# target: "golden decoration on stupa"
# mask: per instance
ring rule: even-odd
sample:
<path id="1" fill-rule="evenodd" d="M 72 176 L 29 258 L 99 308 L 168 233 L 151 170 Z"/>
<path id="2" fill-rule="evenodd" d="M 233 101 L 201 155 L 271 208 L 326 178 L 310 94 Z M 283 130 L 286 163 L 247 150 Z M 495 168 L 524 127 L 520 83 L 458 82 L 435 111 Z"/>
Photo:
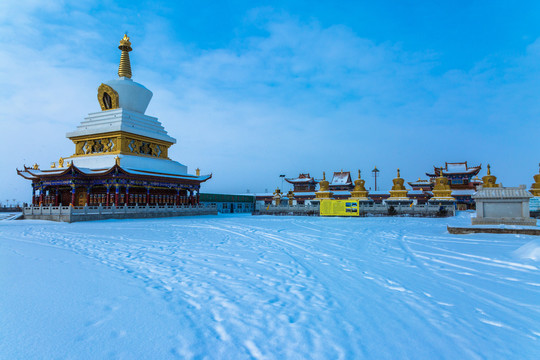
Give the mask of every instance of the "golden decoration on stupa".
<path id="1" fill-rule="evenodd" d="M 405 180 L 400 177 L 400 170 L 398 167 L 397 172 L 397 177 L 393 179 L 393 185 L 391 190 L 389 191 L 390 195 L 390 199 L 407 199 L 408 201 L 407 193 L 409 192 L 407 191 L 404 185 L 404 181 Z"/>
<path id="2" fill-rule="evenodd" d="M 326 180 L 325 176 L 325 172 L 323 172 L 323 178 L 319 183 L 319 189 L 320 190 L 315 193 L 316 197 L 316 199 L 331 199 L 333 195 L 333 193 L 329 191 L 329 182 Z"/>
<path id="3" fill-rule="evenodd" d="M 293 206 L 293 203 L 295 199 L 294 197 L 294 193 L 293 190 L 289 190 L 287 194 L 288 201 L 288 205 L 291 206 Z"/>
<path id="4" fill-rule="evenodd" d="M 124 77 L 131 78 L 132 76 L 129 56 L 129 52 L 132 51 L 131 44 L 129 37 L 125 33 L 124 36 L 120 42 L 120 45 L 117 47 L 122 51 L 121 58 L 118 73 L 119 77 Z"/>
<path id="5" fill-rule="evenodd" d="M 435 183 L 434 187 L 432 191 L 434 196 L 430 200 L 443 200 L 456 201 L 451 195 L 452 191 L 448 183 L 448 179 L 443 175 L 443 168 L 441 167 L 439 171 L 439 176 L 435 179 Z"/>
<path id="6" fill-rule="evenodd" d="M 530 191 L 533 196 L 540 196 L 540 173 L 535 175 L 534 176 L 535 183 L 532 184 Z"/>
<path id="7" fill-rule="evenodd" d="M 361 172 L 362 171 L 358 170 L 358 179 L 354 181 L 355 186 L 353 190 L 351 191 L 351 195 L 350 199 L 357 200 L 368 200 L 367 196 L 368 192 L 365 188 L 365 180 L 361 179 Z"/>
<path id="8" fill-rule="evenodd" d="M 119 96 L 118 92 L 108 85 L 102 83 L 98 88 L 98 92 L 97 97 L 102 111 L 110 110 L 119 108 Z M 122 63 L 119 65 L 122 66 Z"/>
<path id="9" fill-rule="evenodd" d="M 282 194 L 280 189 L 278 188 L 276 188 L 276 189 L 273 194 L 274 194 L 273 198 L 275 202 L 275 205 L 278 206 L 280 205 L 281 201 Z"/>
<path id="10" fill-rule="evenodd" d="M 500 186 L 496 183 L 496 179 L 497 179 L 495 176 L 491 175 L 490 166 L 488 163 L 487 168 L 487 175 L 483 177 L 482 178 L 483 183 L 482 186 L 484 188 L 491 188 L 498 187 Z"/>

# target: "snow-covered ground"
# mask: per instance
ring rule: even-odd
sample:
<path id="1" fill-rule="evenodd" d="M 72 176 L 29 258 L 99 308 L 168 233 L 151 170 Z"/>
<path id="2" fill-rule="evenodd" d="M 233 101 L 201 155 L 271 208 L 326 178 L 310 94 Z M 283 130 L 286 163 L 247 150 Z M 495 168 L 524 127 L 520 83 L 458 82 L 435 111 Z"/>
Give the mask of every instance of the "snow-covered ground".
<path id="1" fill-rule="evenodd" d="M 223 216 L 89 222 L 69 224 L 38 221 L 0 221 L 0 359 L 102 359 L 109 358 L 132 359 L 250 359 L 540 359 L 540 243 L 534 236 L 481 234 L 449 235 L 445 225 L 462 226 L 470 224 L 470 213 L 459 213 L 458 217 L 441 219 L 403 218 L 350 218 Z"/>

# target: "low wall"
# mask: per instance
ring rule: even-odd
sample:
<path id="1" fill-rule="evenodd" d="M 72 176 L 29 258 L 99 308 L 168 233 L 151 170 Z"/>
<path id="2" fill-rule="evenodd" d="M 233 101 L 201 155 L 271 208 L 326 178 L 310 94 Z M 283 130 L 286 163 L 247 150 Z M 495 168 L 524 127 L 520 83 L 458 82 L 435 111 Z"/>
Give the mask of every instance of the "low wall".
<path id="1" fill-rule="evenodd" d="M 113 206 L 103 206 L 86 206 L 82 207 L 62 206 L 49 206 L 27 207 L 23 208 L 23 215 L 25 219 L 34 219 L 64 222 L 95 221 L 93 220 L 116 219 L 153 218 L 183 216 L 210 215 L 217 215 L 217 208 L 214 206 L 124 206 L 117 207 Z"/>
<path id="2" fill-rule="evenodd" d="M 452 205 L 428 205 L 430 204 L 409 206 L 407 205 L 395 205 L 395 206 L 384 204 L 360 204 L 359 209 L 359 216 L 406 216 L 429 217 L 447 217 L 455 215 L 455 207 Z M 319 216 L 319 205 L 295 205 L 291 206 L 285 205 L 281 206 L 267 205 L 257 205 L 256 210 L 253 214 L 260 215 L 282 215 L 305 216 Z"/>
<path id="3" fill-rule="evenodd" d="M 513 234 L 536 235 L 540 235 L 540 229 L 514 228 L 485 228 L 478 227 L 480 228 L 466 227 L 453 227 L 447 226 L 447 229 L 450 234 L 459 234 L 482 233 L 505 234 Z"/>

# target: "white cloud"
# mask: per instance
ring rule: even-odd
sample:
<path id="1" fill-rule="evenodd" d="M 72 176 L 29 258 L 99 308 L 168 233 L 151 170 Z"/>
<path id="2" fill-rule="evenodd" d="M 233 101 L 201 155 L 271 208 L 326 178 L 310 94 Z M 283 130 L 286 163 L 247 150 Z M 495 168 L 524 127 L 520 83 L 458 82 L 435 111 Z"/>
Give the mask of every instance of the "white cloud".
<path id="1" fill-rule="evenodd" d="M 235 39 L 227 48 L 201 49 L 177 41 L 169 30 L 175 25 L 160 17 L 147 15 L 142 23 L 132 20 L 134 29 L 132 61 L 134 78 L 155 92 L 147 113 L 158 116 L 172 136 L 179 138 L 179 143 L 170 150 L 171 157 L 216 176 L 205 188 L 209 191 L 260 191 L 280 185 L 279 174 L 295 175 L 306 170 L 319 177 L 323 171 L 361 168 L 365 174 L 376 165 L 382 170 L 381 185 L 388 188 L 398 166 L 407 180 L 413 180 L 445 161 L 490 162 L 507 184 L 529 183 L 537 162 L 538 146 L 534 134 L 538 132 L 538 59 L 540 54 L 538 42 L 531 45 L 525 56 L 487 59 L 472 69 L 457 69 L 440 74 L 436 72 L 437 58 L 429 49 L 422 53 L 406 53 L 398 44 L 374 42 L 360 37 L 344 26 L 321 27 L 317 22 L 303 23 L 287 15 L 265 10 L 254 13 L 247 21 L 260 27 L 259 35 Z M 7 171 L 6 182 L 12 184 L 18 198 L 29 197 L 28 184 L 14 175 L 14 168 L 36 161 L 44 165 L 72 152 L 72 145 L 63 135 L 74 128 L 87 113 L 99 110 L 94 91 L 100 83 L 115 76 L 117 56 L 116 43 L 122 35 L 117 26 L 98 27 L 101 18 L 115 18 L 116 12 L 104 13 L 95 18 L 79 10 L 71 12 L 78 21 L 63 20 L 58 24 L 50 24 L 30 13 L 0 29 L 0 38 L 33 24 L 18 42 L 4 41 L 0 47 L 0 122 L 4 130 L 1 148 L 4 154 L 0 164 Z M 58 30 L 63 35 L 48 39 L 46 35 Z M 0 198 L 6 197 L 6 189 L 1 189 Z M 47 9 L 58 14 L 62 8 Z"/>

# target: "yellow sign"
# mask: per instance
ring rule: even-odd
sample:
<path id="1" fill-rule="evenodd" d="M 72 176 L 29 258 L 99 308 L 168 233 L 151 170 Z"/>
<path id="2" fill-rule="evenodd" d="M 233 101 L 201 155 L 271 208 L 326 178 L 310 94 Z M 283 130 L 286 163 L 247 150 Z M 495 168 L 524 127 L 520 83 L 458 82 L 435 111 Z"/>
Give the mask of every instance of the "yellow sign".
<path id="1" fill-rule="evenodd" d="M 325 199 L 320 201 L 320 216 L 359 216 L 359 201 L 355 200 L 329 200 Z"/>

